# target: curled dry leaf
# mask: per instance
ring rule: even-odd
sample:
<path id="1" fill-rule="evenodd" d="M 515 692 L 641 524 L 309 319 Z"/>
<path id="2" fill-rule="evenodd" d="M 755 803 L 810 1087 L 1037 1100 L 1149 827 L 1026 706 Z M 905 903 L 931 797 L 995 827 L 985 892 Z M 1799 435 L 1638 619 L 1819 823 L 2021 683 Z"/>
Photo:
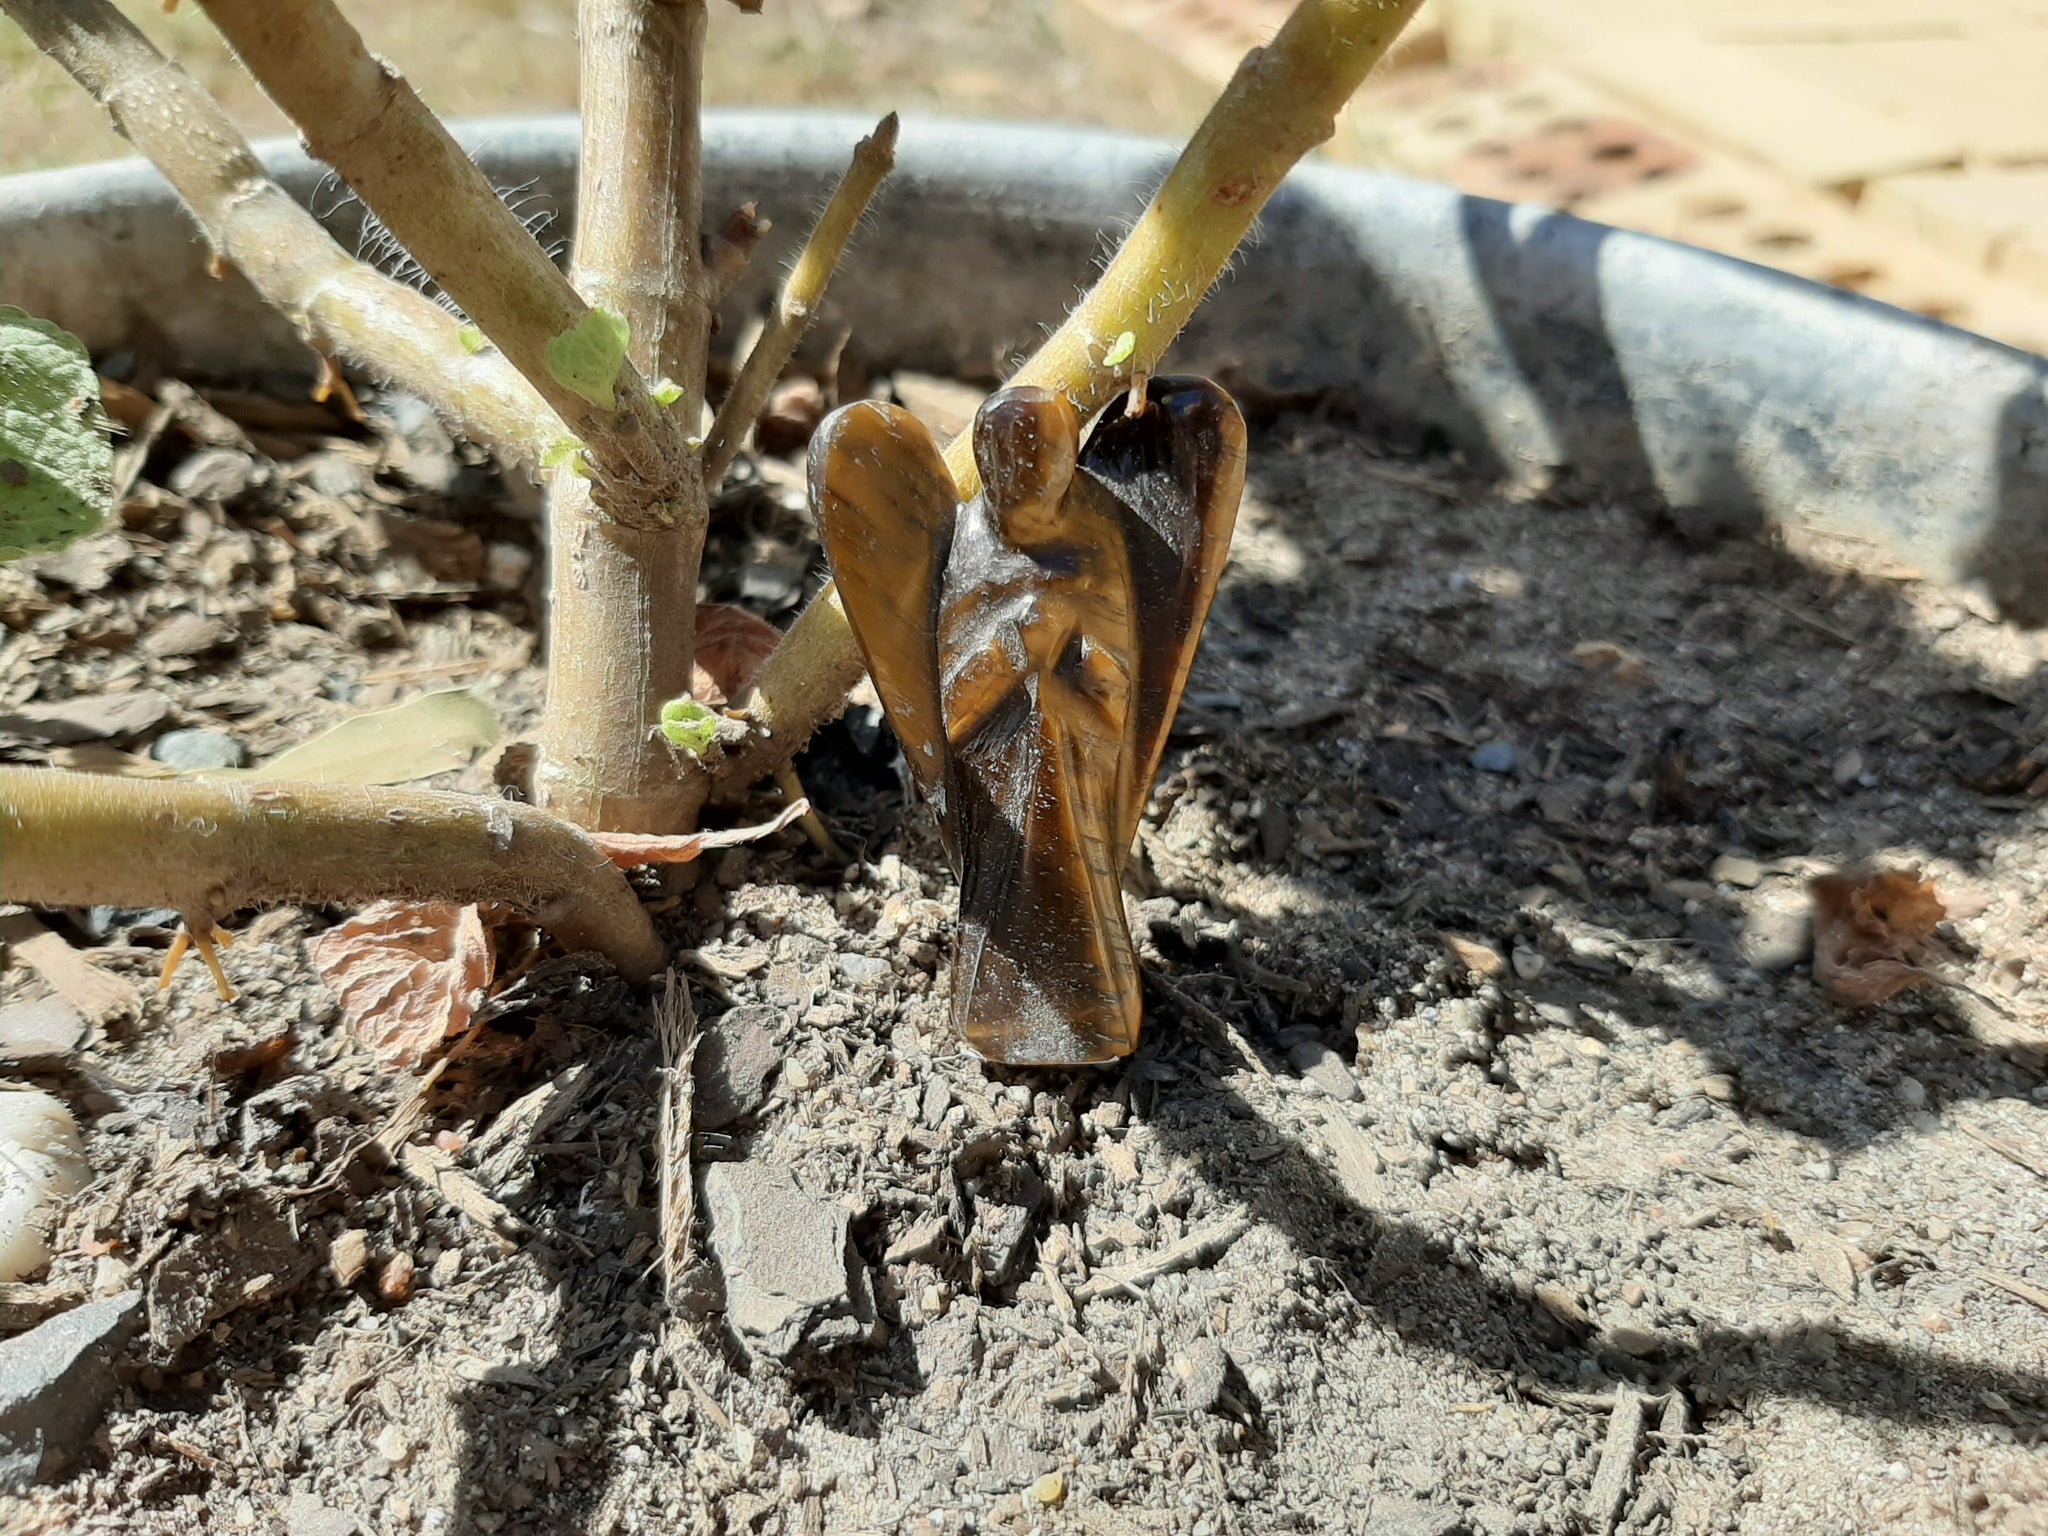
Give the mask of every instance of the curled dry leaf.
<path id="1" fill-rule="evenodd" d="M 751 683 L 759 669 L 783 638 L 773 625 L 742 607 L 720 604 L 703 604 L 697 609 L 695 655 L 691 693 L 698 702 L 717 708 L 738 697 Z"/>
<path id="2" fill-rule="evenodd" d="M 339 999 L 343 1018 L 361 1043 L 386 1061 L 405 1066 L 416 1065 L 442 1043 L 466 1030 L 494 973 L 491 939 L 476 906 L 385 900 L 316 938 L 308 947 L 314 967 Z"/>
<path id="3" fill-rule="evenodd" d="M 731 847 L 759 840 L 790 825 L 809 811 L 809 800 L 800 798 L 785 807 L 773 821 L 755 826 L 680 835 L 654 835 L 596 832 L 587 834 L 614 864 L 623 868 L 690 862 L 708 850 Z"/>
<path id="4" fill-rule="evenodd" d="M 1926 965 L 1945 956 L 1934 930 L 1947 913 L 1931 882 L 1921 881 L 1918 871 L 1855 870 L 1814 879 L 1809 885 L 1814 902 L 1814 975 L 1836 1001 L 1848 1006 L 1868 1006 L 1913 987 L 1941 981 Z"/>

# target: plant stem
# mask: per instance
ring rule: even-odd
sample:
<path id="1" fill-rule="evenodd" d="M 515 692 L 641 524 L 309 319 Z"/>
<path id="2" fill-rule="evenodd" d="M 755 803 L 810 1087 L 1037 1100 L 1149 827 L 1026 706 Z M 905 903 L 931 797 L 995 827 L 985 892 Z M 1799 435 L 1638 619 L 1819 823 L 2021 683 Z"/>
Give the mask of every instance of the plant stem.
<path id="1" fill-rule="evenodd" d="M 158 51 L 108 0 L 0 0 L 31 40 L 106 108 L 120 132 L 154 163 L 178 193 L 217 253 L 236 266 L 270 305 L 293 320 L 316 351 L 337 356 L 434 404 L 453 426 L 512 460 L 533 461 L 563 429 L 554 412 L 499 354 L 468 355 L 459 343 L 457 321 L 429 299 L 349 256 L 300 205 L 268 178 L 245 140 L 206 90 Z"/>
<path id="2" fill-rule="evenodd" d="M 1130 385 L 1134 374 L 1151 372 L 1213 284 L 1286 172 L 1308 151 L 1331 137 L 1336 116 L 1418 8 L 1421 0 L 1302 0 L 1270 44 L 1247 55 L 1110 265 L 1066 320 L 1009 381 L 1065 391 L 1085 419 Z M 758 675 L 746 708 L 750 718 L 773 728 L 773 746 L 753 742 L 726 755 L 717 769 L 717 793 L 729 797 L 791 756 L 838 708 L 865 668 L 834 592 L 829 586 L 807 606 Z M 945 458 L 965 499 L 980 490 L 969 433 L 951 443 Z M 1126 332 L 1133 340 L 1128 354 L 1114 366 L 1106 362 Z"/>
<path id="3" fill-rule="evenodd" d="M 386 898 L 459 903 L 497 901 L 519 906 L 571 948 L 604 953 L 630 981 L 643 981 L 663 965 L 663 947 L 622 873 L 576 828 L 528 805 L 445 792 L 259 781 L 216 783 L 131 780 L 56 770 L 0 767 L 0 832 L 6 843 L 0 899 L 42 906 L 171 907 L 199 925 L 250 906 L 291 901 L 354 904 Z"/>
<path id="4" fill-rule="evenodd" d="M 708 487 L 718 486 L 817 312 L 831 278 L 858 223 L 893 164 L 899 124 L 893 111 L 855 149 L 849 166 L 817 220 L 783 286 L 774 311 L 735 377 L 714 419 L 705 447 L 705 480 Z"/>
<path id="5" fill-rule="evenodd" d="M 688 464 L 683 430 L 651 401 L 639 371 L 628 363 L 618 371 L 610 409 L 556 379 L 548 364 L 548 343 L 575 328 L 589 313 L 586 305 L 473 163 L 393 67 L 373 56 L 331 0 L 201 0 L 208 14 L 260 85 L 301 131 L 310 152 L 336 169 L 405 249 L 537 390 L 586 449 L 597 501 L 607 516 L 630 525 L 657 526 L 675 480 Z"/>
<path id="6" fill-rule="evenodd" d="M 588 482 L 561 471 L 549 483 L 551 588 L 548 697 L 535 790 L 546 807 L 590 829 L 661 833 L 683 830 L 694 807 L 674 752 L 654 728 L 662 703 L 688 692 L 692 675 L 695 597 L 708 513 L 706 488 L 695 453 L 687 455 L 652 526 L 621 526 L 604 516 Z M 675 423 L 694 434 L 702 421 L 711 305 L 701 250 L 701 60 L 707 17 L 703 0 L 583 0 L 579 15 L 582 44 L 582 140 L 573 282 L 587 300 L 628 320 L 631 362 L 647 377 L 668 377 L 683 393 L 668 409 Z"/>

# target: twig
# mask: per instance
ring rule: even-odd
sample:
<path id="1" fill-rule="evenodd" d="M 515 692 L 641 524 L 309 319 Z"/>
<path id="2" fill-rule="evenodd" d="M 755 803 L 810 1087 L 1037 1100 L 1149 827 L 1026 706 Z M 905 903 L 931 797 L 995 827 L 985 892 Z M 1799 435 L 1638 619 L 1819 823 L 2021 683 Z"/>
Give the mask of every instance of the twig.
<path id="1" fill-rule="evenodd" d="M 1335 118 L 1417 9 L 1421 0 L 1302 0 L 1271 43 L 1248 54 L 1108 268 L 1069 318 L 1010 381 L 1061 388 L 1086 418 L 1128 385 L 1135 371 L 1153 372 L 1291 166 L 1334 131 Z M 721 797 L 789 759 L 839 708 L 864 669 L 834 589 L 828 585 L 804 610 L 760 671 L 746 713 L 776 739 L 729 754 L 716 773 Z M 947 462 L 965 498 L 980 488 L 968 433 L 948 448 Z"/>
<path id="2" fill-rule="evenodd" d="M 356 903 L 382 898 L 457 902 L 503 901 L 527 912 L 569 946 L 603 952 L 629 980 L 642 981 L 661 967 L 665 950 L 624 876 L 581 831 L 530 806 L 446 792 L 252 780 L 219 782 L 138 781 L 58 770 L 0 767 L 0 831 L 7 853 L 0 865 L 0 899 L 38 905 L 160 907 L 217 919 L 248 906 L 294 901 Z"/>
<path id="3" fill-rule="evenodd" d="M 693 1069 L 699 1034 L 687 984 L 674 970 L 668 971 L 658 1011 L 657 1030 L 663 1057 L 657 1157 L 659 1165 L 661 1263 L 665 1298 L 674 1306 L 680 1294 L 681 1280 L 688 1267 L 695 1211 L 691 1143 L 694 1084 Z"/>
<path id="4" fill-rule="evenodd" d="M 1256 1051 L 1227 1020 L 1181 989 L 1158 972 L 1148 970 L 1143 975 L 1186 1019 L 1203 1025 L 1213 1034 L 1220 1036 L 1259 1076 L 1270 1082 L 1274 1077 Z"/>
<path id="5" fill-rule="evenodd" d="M 2048 1290 L 2016 1277 L 1988 1270 L 1979 1270 L 1979 1278 L 1991 1285 L 2048 1312 Z"/>
<path id="6" fill-rule="evenodd" d="M 658 523 L 673 482 L 688 467 L 682 432 L 652 401 L 639 371 L 627 360 L 611 385 L 609 406 L 586 396 L 556 377 L 548 362 L 549 343 L 577 328 L 591 312 L 484 175 L 392 66 L 374 56 L 332 0 L 201 0 L 203 7 L 258 83 L 299 130 L 312 154 L 335 168 L 409 254 L 500 350 L 583 445 L 606 515 L 631 527 Z"/>
<path id="7" fill-rule="evenodd" d="M 2048 1164 L 2037 1160 L 2018 1147 L 1964 1124 L 1958 1124 L 1956 1128 L 1973 1141 L 2005 1158 L 2039 1178 L 2048 1179 Z"/>
<path id="8" fill-rule="evenodd" d="M 717 487 L 816 313 L 831 278 L 862 215 L 894 163 L 899 118 L 892 112 L 881 120 L 872 134 L 857 143 L 849 166 L 817 220 L 783 286 L 773 314 L 736 375 L 714 419 L 705 447 L 705 481 L 710 487 Z"/>
<path id="9" fill-rule="evenodd" d="M 170 182 L 218 255 L 235 265 L 270 305 L 297 322 L 316 351 L 332 351 L 365 371 L 435 403 L 454 425 L 512 459 L 532 461 L 563 428 L 539 395 L 498 354 L 469 355 L 460 344 L 457 321 L 423 295 L 377 272 L 341 249 L 312 216 L 266 175 L 246 140 L 204 88 L 164 56 L 107 0 L 0 0 L 32 40 L 108 110 L 120 131 Z"/>
<path id="10" fill-rule="evenodd" d="M 1100 1270 L 1072 1291 L 1074 1302 L 1084 1304 L 1124 1290 L 1137 1291 L 1166 1275 L 1210 1265 L 1218 1261 L 1252 1226 L 1250 1217 L 1239 1215 L 1197 1230 L 1134 1265 L 1116 1270 Z"/>

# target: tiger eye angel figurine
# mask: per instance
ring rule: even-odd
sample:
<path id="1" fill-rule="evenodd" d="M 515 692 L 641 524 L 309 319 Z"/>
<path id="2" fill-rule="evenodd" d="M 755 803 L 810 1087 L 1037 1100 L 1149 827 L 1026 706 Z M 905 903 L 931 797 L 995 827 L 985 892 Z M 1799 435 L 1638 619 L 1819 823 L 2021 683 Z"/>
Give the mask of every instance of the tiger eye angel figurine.
<path id="1" fill-rule="evenodd" d="M 1142 992 L 1119 883 L 1229 547 L 1244 480 L 1245 427 L 1233 400 L 1207 379 L 1163 376 L 1147 382 L 1137 411 L 1121 396 L 1088 433 L 1065 395 L 1033 386 L 1000 390 L 981 406 L 972 433 L 983 491 L 964 506 L 934 438 L 908 411 L 875 401 L 846 405 L 824 421 L 809 451 L 810 494 L 846 615 L 920 791 L 933 805 L 962 891 L 951 1009 L 954 1027 L 985 1058 L 1016 1065 L 1084 1064 L 1126 1056 L 1138 1044 Z"/>

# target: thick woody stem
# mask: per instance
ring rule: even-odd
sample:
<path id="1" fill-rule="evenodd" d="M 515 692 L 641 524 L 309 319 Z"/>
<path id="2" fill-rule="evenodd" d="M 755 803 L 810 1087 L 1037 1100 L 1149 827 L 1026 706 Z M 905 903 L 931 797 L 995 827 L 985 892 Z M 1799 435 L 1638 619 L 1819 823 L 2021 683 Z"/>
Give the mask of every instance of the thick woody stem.
<path id="1" fill-rule="evenodd" d="M 42 906 L 169 907 L 196 918 L 221 918 L 245 907 L 291 901 L 354 905 L 385 898 L 458 903 L 502 901 L 524 910 L 570 947 L 605 953 L 629 980 L 643 981 L 664 963 L 663 947 L 620 870 L 579 830 L 528 805 L 445 792 L 255 781 L 220 784 L 132 780 L 54 770 L 0 767 L 0 835 L 7 849 L 0 871 L 0 899 Z"/>
<path id="2" fill-rule="evenodd" d="M 708 515 L 706 488 L 695 453 L 689 454 L 651 525 L 622 526 L 606 517 L 586 481 L 559 472 L 550 484 L 551 591 L 548 701 L 536 789 L 548 808 L 592 829 L 658 833 L 682 830 L 694 805 L 673 751 L 654 727 L 663 702 L 687 693 L 692 675 L 695 595 Z M 702 421 L 711 301 L 701 244 L 701 61 L 707 17 L 703 0 L 582 0 L 582 134 L 573 283 L 588 301 L 628 320 L 632 363 L 648 378 L 666 377 L 680 393 L 668 409 L 674 422 L 694 433 Z"/>
<path id="3" fill-rule="evenodd" d="M 774 311 L 739 370 L 717 412 L 705 447 L 705 481 L 712 488 L 720 483 L 817 312 L 831 278 L 859 222 L 893 164 L 899 124 L 893 111 L 856 147 L 849 166 L 810 233 L 783 286 Z"/>
<path id="4" fill-rule="evenodd" d="M 1333 133 L 1336 114 L 1366 78 L 1419 6 L 1420 0 L 1302 0 L 1270 44 L 1248 54 L 1113 260 L 1082 302 L 1010 381 L 1062 389 L 1086 418 L 1156 365 L 1211 287 L 1290 167 Z M 803 612 L 758 675 L 746 708 L 751 719 L 773 727 L 772 747 L 760 740 L 727 755 L 718 771 L 718 794 L 734 795 L 796 751 L 839 707 L 864 668 L 835 592 L 828 586 Z M 968 434 L 960 435 L 945 457 L 964 498 L 980 489 Z"/>
<path id="5" fill-rule="evenodd" d="M 595 400 L 570 387 L 549 364 L 550 343 L 574 331 L 590 310 L 465 153 L 391 65 L 374 57 L 331 0 L 201 0 L 208 14 L 263 89 L 299 129 L 311 153 L 335 168 L 394 237 L 546 400 L 585 448 L 598 502 L 609 518 L 652 526 L 688 462 L 683 430 L 650 399 L 642 375 L 628 361 Z"/>
<path id="6" fill-rule="evenodd" d="M 249 146 L 205 88 L 160 54 L 108 0 L 0 0 L 0 8 L 109 112 L 117 129 L 151 160 L 173 186 L 217 253 L 237 267 L 266 301 L 298 325 L 310 345 L 433 403 L 453 426 L 511 459 L 532 462 L 564 429 L 553 411 L 500 355 L 466 353 L 454 318 L 420 294 L 347 255 L 308 213 L 266 175 Z"/>

